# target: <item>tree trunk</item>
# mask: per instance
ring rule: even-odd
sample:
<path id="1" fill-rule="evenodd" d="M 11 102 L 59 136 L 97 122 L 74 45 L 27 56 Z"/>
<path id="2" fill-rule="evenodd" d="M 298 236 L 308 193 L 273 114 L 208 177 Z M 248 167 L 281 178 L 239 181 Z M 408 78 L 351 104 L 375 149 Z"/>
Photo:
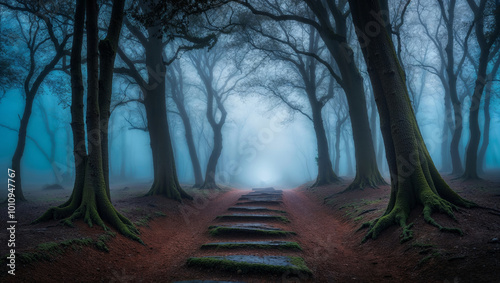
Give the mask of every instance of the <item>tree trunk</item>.
<path id="1" fill-rule="evenodd" d="M 462 177 L 467 180 L 472 179 L 479 179 L 477 168 L 478 149 L 481 135 L 479 125 L 478 116 L 479 118 L 480 103 L 483 91 L 485 86 L 486 70 L 487 69 L 489 52 L 485 52 L 481 51 L 478 70 L 477 77 L 469 111 L 469 123 L 470 139 L 467 147 L 465 169 Z"/>
<path id="2" fill-rule="evenodd" d="M 339 172 L 340 152 L 340 147 L 341 131 L 342 125 L 345 120 L 343 118 L 341 122 L 340 120 L 336 122 L 335 135 L 335 152 L 336 154 L 335 159 L 335 172 Z"/>
<path id="3" fill-rule="evenodd" d="M 99 42 L 100 67 L 99 76 L 99 105 L 101 129 L 101 141 L 102 163 L 107 196 L 110 198 L 109 171 L 109 137 L 108 133 L 109 129 L 110 110 L 112 90 L 113 74 L 114 66 L 118 44 L 123 23 L 125 0 L 114 0 L 110 23 L 108 29 L 106 38 Z"/>
<path id="4" fill-rule="evenodd" d="M 444 172 L 449 172 L 452 170 L 451 165 L 451 161 L 450 157 L 451 151 L 449 150 L 450 146 L 450 139 L 449 141 L 450 130 L 452 129 L 453 123 L 451 123 L 452 119 L 449 115 L 452 111 L 451 106 L 451 102 L 449 97 L 445 92 L 444 101 L 444 114 L 445 116 L 443 120 L 442 136 L 441 145 L 441 164 L 442 162 L 441 171 Z"/>
<path id="5" fill-rule="evenodd" d="M 493 82 L 489 81 L 486 87 L 485 92 L 484 114 L 484 126 L 482 143 L 478 155 L 478 169 L 480 173 L 485 173 L 485 159 L 486 151 L 488 147 L 489 143 L 490 130 L 491 118 L 490 108 L 491 102 L 491 95 L 492 83 Z"/>
<path id="6" fill-rule="evenodd" d="M 154 178 L 152 186 L 146 195 L 162 195 L 166 197 L 180 201 L 184 198 L 191 199 L 193 198 L 183 190 L 178 181 L 167 117 L 166 100 L 165 75 L 165 68 L 162 57 L 163 49 L 163 44 L 161 36 L 157 34 L 158 29 L 154 28 L 148 29 L 149 36 L 146 48 L 146 65 L 148 69 L 149 80 L 143 89 L 145 96 L 144 103 L 146 111 L 148 130 L 153 158 Z"/>
<path id="7" fill-rule="evenodd" d="M 214 145 L 210 156 L 207 165 L 204 184 L 200 189 L 220 189 L 217 185 L 215 180 L 217 164 L 222 151 L 223 146 L 222 141 L 222 125 L 213 127 L 214 141 Z"/>
<path id="8" fill-rule="evenodd" d="M 318 175 L 315 183 L 310 187 L 314 187 L 326 185 L 333 183 L 337 183 L 340 181 L 339 177 L 335 174 L 333 170 L 331 161 L 329 157 L 328 143 L 324 127 L 323 120 L 321 112 L 322 106 L 316 99 L 316 93 L 312 94 L 308 94 L 308 96 L 315 96 L 309 98 L 311 103 L 313 123 L 317 142 L 318 157 L 317 159 L 318 171 Z"/>
<path id="9" fill-rule="evenodd" d="M 457 206 L 471 207 L 475 204 L 463 199 L 450 188 L 442 178 L 435 167 L 422 138 L 410 101 L 405 81 L 405 75 L 399 64 L 391 38 L 385 27 L 385 22 L 376 18 L 381 15 L 381 3 L 388 0 L 349 0 L 354 22 L 372 84 L 380 118 L 382 130 L 391 177 L 391 194 L 387 209 L 383 216 L 371 223 L 369 231 L 364 240 L 375 238 L 386 228 L 398 223 L 403 229 L 402 242 L 412 238 L 411 224 L 407 225 L 407 220 L 412 209 L 419 205 L 423 206 L 424 219 L 441 230 L 461 233 L 460 229 L 443 227 L 431 217 L 432 212 L 441 211 L 454 218 L 453 211 Z M 375 23 L 379 25 L 376 33 L 369 27 Z"/>
<path id="10" fill-rule="evenodd" d="M 180 115 L 182 121 L 185 129 L 185 133 L 186 141 L 188 148 L 189 152 L 195 180 L 195 183 L 193 187 L 198 188 L 203 184 L 203 180 L 200 163 L 197 155 L 196 148 L 194 143 L 193 132 L 189 117 L 184 107 L 180 107 L 177 105 Z"/>
<path id="11" fill-rule="evenodd" d="M 105 220 L 124 235 L 137 241 L 142 242 L 138 236 L 138 232 L 132 223 L 126 218 L 116 211 L 107 195 L 102 165 L 101 140 L 99 109 L 99 89 L 98 24 L 98 9 L 96 0 L 78 0 L 76 5 L 74 35 L 71 59 L 72 101 L 71 109 L 76 172 L 75 185 L 70 199 L 65 203 L 57 207 L 52 208 L 34 222 L 35 223 L 52 219 L 63 219 L 64 224 L 71 225 L 74 220 L 81 218 L 90 226 L 96 224 L 106 229 Z M 86 123 L 87 129 L 88 156 L 85 146 L 85 125 L 83 121 L 83 87 L 81 67 L 81 55 L 83 39 L 83 28 L 85 20 L 85 7 L 87 11 L 87 61 L 88 83 Z M 113 4 L 113 9 L 117 8 Z"/>
<path id="12" fill-rule="evenodd" d="M 344 141 L 346 148 L 345 147 L 346 152 L 347 168 L 347 170 L 346 175 L 351 176 L 353 175 L 353 167 L 351 155 L 350 142 L 350 136 L 346 133 L 344 131 L 343 135 Z"/>
<path id="13" fill-rule="evenodd" d="M 346 189 L 346 191 L 367 188 L 387 184 L 379 173 L 369 122 L 363 80 L 354 60 L 354 53 L 346 41 L 340 41 L 332 35 L 333 28 L 321 28 L 320 34 L 326 46 L 334 58 L 337 65 L 343 81 L 342 87 L 346 95 L 348 104 L 353 135 L 356 165 L 356 176 L 352 183 Z M 348 38 L 347 31 L 347 22 L 346 18 L 335 14 L 335 32 L 344 38 Z M 327 23 L 329 15 L 323 10 L 318 10 L 313 1 L 306 1 L 324 27 L 330 26 Z"/>
<path id="14" fill-rule="evenodd" d="M 26 198 L 24 197 L 22 184 L 21 171 L 21 160 L 25 149 L 27 133 L 27 129 L 29 120 L 32 113 L 32 109 L 33 103 L 35 96 L 33 93 L 26 93 L 26 102 L 23 115 L 21 119 L 19 131 L 18 136 L 18 140 L 16 148 L 12 160 L 12 168 L 16 173 L 14 180 L 16 188 L 16 201 L 26 201 Z"/>
<path id="15" fill-rule="evenodd" d="M 485 165 L 485 157 L 489 142 L 490 133 L 491 115 L 490 111 L 492 91 L 492 80 L 495 78 L 499 68 L 500 68 L 500 59 L 497 58 L 491 72 L 488 77 L 489 79 L 485 91 L 484 114 L 484 130 L 482 142 L 481 146 L 479 150 L 478 159 L 478 169 L 480 173 L 484 173 Z"/>
<path id="16" fill-rule="evenodd" d="M 198 188 L 203 184 L 203 179 L 201 171 L 201 168 L 195 145 L 194 143 L 193 132 L 190 119 L 188 114 L 186 110 L 185 103 L 184 82 L 182 69 L 180 63 L 176 61 L 172 63 L 169 73 L 168 79 L 171 86 L 171 95 L 173 100 L 176 105 L 184 127 L 185 131 L 185 136 L 188 149 L 190 156 L 193 171 L 195 182 L 193 187 Z"/>

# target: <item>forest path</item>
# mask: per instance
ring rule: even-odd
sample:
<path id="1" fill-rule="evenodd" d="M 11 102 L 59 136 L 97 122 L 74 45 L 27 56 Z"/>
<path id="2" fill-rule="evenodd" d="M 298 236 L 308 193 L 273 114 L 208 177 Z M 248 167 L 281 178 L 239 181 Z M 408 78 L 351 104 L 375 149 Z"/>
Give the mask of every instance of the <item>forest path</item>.
<path id="1" fill-rule="evenodd" d="M 283 191 L 272 188 L 259 188 L 251 191 L 241 196 L 235 206 L 229 207 L 227 212 L 219 216 L 214 220 L 214 224 L 208 227 L 210 235 L 216 240 L 202 245 L 199 255 L 189 258 L 187 262 L 188 266 L 211 271 L 220 271 L 239 274 L 265 276 L 280 276 L 284 279 L 291 278 L 308 279 L 312 274 L 301 257 L 301 249 L 298 242 L 287 240 L 296 233 L 288 230 L 290 220 L 286 217 L 287 211 L 281 210 L 283 206 Z M 204 276 L 203 280 L 214 279 L 210 276 Z M 191 277 L 189 281 L 177 281 L 180 282 L 193 282 Z M 197 282 L 204 282 L 198 278 Z M 235 214 L 234 210 L 240 211 Z"/>
<path id="2" fill-rule="evenodd" d="M 119 235 L 108 243 L 110 253 L 104 253 L 93 248 L 87 248 L 74 250 L 70 249 L 50 261 L 39 261 L 20 268 L 16 278 L 9 277 L 13 282 L 32 281 L 34 277 L 38 282 L 64 282 L 77 280 L 83 282 L 170 282 L 199 279 L 240 282 L 331 282 L 346 281 L 355 279 L 386 278 L 384 272 L 392 269 L 381 257 L 352 246 L 352 227 L 334 216 L 332 210 L 298 189 L 286 190 L 275 196 L 263 195 L 247 190 L 233 190 L 214 196 L 210 193 L 181 204 L 154 198 L 138 198 L 133 201 L 144 207 L 152 206 L 165 212 L 168 216 L 156 218 L 150 221 L 147 227 L 140 227 L 141 237 L 146 244 L 145 246 Z M 314 276 L 310 277 L 307 272 L 296 272 L 290 269 L 280 273 L 258 272 L 227 271 L 188 266 L 187 259 L 205 256 L 232 256 L 234 255 L 258 256 L 260 260 L 267 256 L 301 257 Z M 253 223 L 292 232 L 297 234 L 269 235 L 249 235 L 245 233 L 218 236 L 211 235 L 209 227 L 214 225 L 225 226 L 232 224 L 248 226 Z M 226 249 L 201 246 L 217 242 L 247 242 L 242 246 L 232 249 Z M 77 221 L 78 230 L 82 233 L 90 235 L 102 232 Z M 60 234 L 68 229 L 59 226 L 50 229 L 58 229 Z M 126 207 L 132 208 L 139 205 L 133 202 L 128 202 Z M 294 248 L 294 242 L 301 246 L 301 250 Z M 285 216 L 290 222 L 283 222 Z M 250 216 L 247 220 L 242 214 Z M 288 261 L 285 257 L 277 259 Z"/>

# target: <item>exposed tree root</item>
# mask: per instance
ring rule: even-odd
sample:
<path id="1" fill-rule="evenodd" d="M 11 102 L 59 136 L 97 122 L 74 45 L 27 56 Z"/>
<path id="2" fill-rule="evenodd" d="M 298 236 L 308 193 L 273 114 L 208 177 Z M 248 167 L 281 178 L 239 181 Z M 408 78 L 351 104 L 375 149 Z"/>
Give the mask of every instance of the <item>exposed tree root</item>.
<path id="1" fill-rule="evenodd" d="M 477 205 L 472 202 L 463 199 L 456 195 L 459 199 L 455 199 L 457 206 L 429 190 L 422 191 L 420 197 L 424 206 L 423 211 L 424 220 L 431 225 L 437 227 L 440 231 L 454 233 L 461 235 L 463 235 L 462 229 L 451 227 L 445 227 L 436 222 L 431 216 L 434 212 L 443 213 L 456 221 L 454 211 L 459 210 L 457 205 L 465 207 L 473 207 Z M 406 224 L 410 211 L 407 206 L 396 204 L 390 212 L 385 214 L 381 217 L 372 221 L 373 222 L 364 223 L 358 230 L 365 228 L 369 228 L 370 229 L 361 242 L 365 242 L 369 239 L 376 239 L 383 230 L 395 224 L 403 228 L 400 242 L 403 243 L 413 238 L 413 232 L 411 229 L 414 223 Z"/>
<path id="2" fill-rule="evenodd" d="M 319 187 L 332 184 L 339 184 L 343 181 L 342 180 L 341 178 L 337 176 L 332 172 L 334 174 L 330 174 L 327 176 L 321 176 L 323 177 L 318 176 L 318 177 L 316 180 L 310 187 L 311 188 Z"/>
<path id="3" fill-rule="evenodd" d="M 200 190 L 221 190 L 221 188 L 214 182 L 205 182 L 200 188 Z"/>
<path id="4" fill-rule="evenodd" d="M 188 199 L 192 201 L 193 197 L 186 193 L 182 188 L 178 182 L 168 182 L 165 180 L 161 180 L 163 181 L 158 181 L 154 182 L 152 186 L 148 192 L 145 196 L 161 195 L 166 197 L 170 199 L 176 200 L 182 203 L 182 199 Z"/>
<path id="5" fill-rule="evenodd" d="M 102 227 L 107 232 L 110 229 L 106 226 L 105 221 L 112 227 L 116 229 L 125 236 L 142 243 L 142 240 L 138 237 L 139 232 L 132 223 L 132 222 L 118 212 L 113 206 L 107 197 L 105 189 L 104 183 L 96 189 L 91 183 L 87 172 L 84 184 L 78 177 L 75 183 L 75 188 L 69 200 L 57 207 L 52 207 L 40 217 L 33 222 L 33 224 L 51 220 L 61 220 L 62 224 L 73 227 L 73 222 L 82 218 L 91 228 L 94 224 Z M 88 172 L 88 165 L 85 171 Z"/>
<path id="6" fill-rule="evenodd" d="M 360 176 L 358 173 L 355 178 L 351 184 L 344 190 L 339 194 L 343 193 L 358 190 L 362 190 L 365 188 L 377 188 L 382 185 L 387 185 L 387 183 L 382 177 L 380 174 L 374 174 L 371 176 L 365 176 L 367 175 Z"/>

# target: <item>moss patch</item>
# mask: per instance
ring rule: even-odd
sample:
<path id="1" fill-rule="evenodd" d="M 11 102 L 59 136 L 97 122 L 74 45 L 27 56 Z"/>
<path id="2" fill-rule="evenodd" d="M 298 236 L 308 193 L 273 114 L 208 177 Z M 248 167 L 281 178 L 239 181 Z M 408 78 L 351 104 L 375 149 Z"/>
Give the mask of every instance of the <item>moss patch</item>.
<path id="1" fill-rule="evenodd" d="M 103 251 L 108 252 L 109 250 L 106 244 L 111 238 L 116 236 L 116 233 L 108 231 L 106 234 L 101 235 L 95 240 L 91 238 L 80 238 L 70 239 L 59 242 L 48 242 L 40 244 L 36 247 L 34 251 L 30 252 L 24 252 L 19 254 L 18 257 L 19 262 L 27 264 L 43 260 L 47 261 L 51 261 L 56 257 L 65 253 L 69 248 L 75 251 L 80 250 L 84 247 L 94 246 L 97 249 Z"/>
<path id="2" fill-rule="evenodd" d="M 261 257 L 249 256 L 245 257 L 249 259 L 248 261 L 240 260 L 235 260 L 232 258 L 240 256 L 228 256 L 224 257 L 207 257 L 189 258 L 187 262 L 187 266 L 194 266 L 227 271 L 231 271 L 241 273 L 261 273 L 282 274 L 287 272 L 302 273 L 310 276 L 312 273 L 306 265 L 303 259 L 299 257 L 273 257 L 280 259 L 274 263 L 276 264 L 269 264 L 261 262 L 258 260 L 252 260 Z"/>

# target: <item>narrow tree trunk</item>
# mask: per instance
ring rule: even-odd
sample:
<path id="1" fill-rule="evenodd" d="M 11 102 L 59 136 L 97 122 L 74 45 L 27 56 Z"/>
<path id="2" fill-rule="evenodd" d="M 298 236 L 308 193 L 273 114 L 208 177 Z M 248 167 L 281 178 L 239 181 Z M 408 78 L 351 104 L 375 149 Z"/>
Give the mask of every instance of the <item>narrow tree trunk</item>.
<path id="1" fill-rule="evenodd" d="M 451 166 L 450 149 L 449 151 L 450 145 L 450 137 L 449 139 L 451 127 L 453 125 L 451 116 L 449 116 L 452 111 L 451 106 L 451 102 L 448 95 L 445 94 L 444 99 L 444 115 L 442 132 L 441 147 L 441 164 L 442 162 L 441 171 L 444 172 L 451 172 L 452 168 Z"/>
<path id="2" fill-rule="evenodd" d="M 345 145 L 346 149 L 345 148 L 346 152 L 347 168 L 347 174 L 348 176 L 352 176 L 353 174 L 353 167 L 351 155 L 350 142 L 350 136 L 344 132 L 343 135 Z"/>
<path id="3" fill-rule="evenodd" d="M 417 205 L 423 205 L 424 218 L 428 223 L 437 227 L 444 231 L 462 232 L 455 228 L 444 228 L 431 217 L 432 212 L 437 211 L 443 212 L 454 218 L 453 211 L 457 205 L 471 208 L 474 204 L 463 199 L 452 190 L 441 177 L 434 165 L 427 150 L 419 129 L 410 101 L 405 81 L 405 75 L 399 64 L 391 38 L 385 27 L 385 23 L 376 18 L 381 14 L 381 1 L 387 4 L 387 0 L 349 0 L 351 11 L 359 40 L 368 69 L 377 104 L 391 177 L 391 195 L 387 209 L 383 216 L 372 223 L 369 232 L 364 239 L 375 238 L 386 228 L 395 224 L 404 227 L 401 239 L 405 241 L 412 238 L 411 224 L 407 226 L 406 222 L 412 209 Z M 374 23 L 378 25 L 379 32 L 375 33 L 368 31 L 369 35 L 365 34 L 365 29 Z"/>
<path id="4" fill-rule="evenodd" d="M 123 23 L 125 0 L 115 0 L 113 3 L 113 8 L 106 38 L 99 42 L 100 67 L 99 78 L 99 103 L 101 130 L 101 141 L 102 163 L 107 196 L 110 198 L 109 172 L 109 134 L 108 136 L 109 126 L 110 110 L 112 90 L 113 74 L 114 66 L 118 44 Z"/>
<path id="5" fill-rule="evenodd" d="M 497 59 L 489 75 L 489 79 L 487 83 L 485 91 L 484 114 L 484 124 L 483 137 L 481 146 L 479 150 L 478 159 L 478 169 L 480 173 L 485 173 L 485 157 L 486 153 L 489 143 L 490 135 L 491 113 L 490 113 L 492 85 L 492 81 L 495 77 L 500 67 L 500 59 Z"/>
<path id="6" fill-rule="evenodd" d="M 184 107 L 180 107 L 177 104 L 179 111 L 185 130 L 186 141 L 188 148 L 190 156 L 192 166 L 195 180 L 195 183 L 193 187 L 198 188 L 203 184 L 203 179 L 201 171 L 201 168 L 196 149 L 194 142 L 193 132 L 190 120 L 188 115 Z"/>
<path id="7" fill-rule="evenodd" d="M 24 153 L 26 142 L 28 122 L 32 113 L 32 108 L 35 95 L 31 93 L 26 93 L 26 101 L 22 118 L 21 118 L 17 145 L 12 160 L 12 168 L 16 173 L 14 180 L 15 180 L 16 192 L 16 201 L 26 201 L 26 198 L 24 197 L 22 184 L 21 171 L 21 160 Z"/>
<path id="8" fill-rule="evenodd" d="M 318 175 L 316 181 L 312 186 L 313 187 L 327 185 L 332 183 L 336 183 L 340 181 L 339 177 L 335 174 L 333 170 L 331 161 L 329 157 L 328 143 L 324 126 L 321 112 L 322 106 L 316 99 L 316 94 L 314 93 L 314 98 L 310 98 L 311 102 L 312 114 L 313 122 L 317 143 L 318 156 L 317 160 L 318 170 Z"/>
<path id="9" fill-rule="evenodd" d="M 216 178 L 216 170 L 218 161 L 221 154 L 223 146 L 222 141 L 222 125 L 213 128 L 214 140 L 214 145 L 210 156 L 207 165 L 204 184 L 202 185 L 200 189 L 219 189 L 216 183 L 215 176 Z"/>
<path id="10" fill-rule="evenodd" d="M 486 86 L 485 93 L 484 114 L 484 118 L 483 137 L 481 146 L 479 150 L 478 157 L 478 169 L 480 173 L 485 173 L 485 159 L 486 151 L 488 147 L 489 143 L 490 130 L 491 118 L 490 108 L 491 102 L 491 92 L 492 84 L 490 80 Z"/>
<path id="11" fill-rule="evenodd" d="M 340 149 L 341 131 L 342 125 L 345 120 L 344 118 L 343 121 L 340 121 L 340 120 L 336 122 L 335 135 L 335 154 L 336 152 L 335 161 L 335 172 L 339 172 L 339 164 L 341 155 L 340 154 Z"/>
<path id="12" fill-rule="evenodd" d="M 479 60 L 479 66 L 473 95 L 471 99 L 471 103 L 469 111 L 469 123 L 470 139 L 467 147 L 465 169 L 462 177 L 465 179 L 479 179 L 477 168 L 478 149 L 481 135 L 479 125 L 478 116 L 479 118 L 480 103 L 483 91 L 485 86 L 486 70 L 487 69 L 489 52 L 484 52 L 482 50 Z"/>

